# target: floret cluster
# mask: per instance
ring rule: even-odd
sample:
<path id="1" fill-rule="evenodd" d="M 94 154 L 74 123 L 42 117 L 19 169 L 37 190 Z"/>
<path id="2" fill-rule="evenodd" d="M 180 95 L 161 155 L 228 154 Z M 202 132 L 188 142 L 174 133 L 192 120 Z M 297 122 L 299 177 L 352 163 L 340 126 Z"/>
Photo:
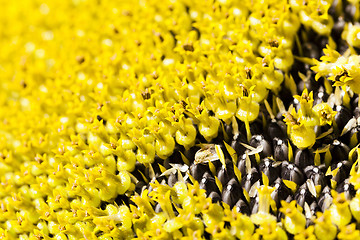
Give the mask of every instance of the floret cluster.
<path id="1" fill-rule="evenodd" d="M 68 0 L 56 1 L 30 0 L 12 1 L 0 0 L 0 239 L 62 240 L 87 239 L 307 239 L 360 239 L 360 0 L 162 0 Z"/>

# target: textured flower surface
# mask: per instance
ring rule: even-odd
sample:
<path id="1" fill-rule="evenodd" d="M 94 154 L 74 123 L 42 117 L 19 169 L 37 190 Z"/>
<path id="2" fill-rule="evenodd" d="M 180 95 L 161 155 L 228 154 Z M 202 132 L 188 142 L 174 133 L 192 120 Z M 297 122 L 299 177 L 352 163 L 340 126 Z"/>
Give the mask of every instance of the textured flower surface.
<path id="1" fill-rule="evenodd" d="M 201 1 L 179 0 L 141 0 L 137 1 L 117 0 L 32 0 L 12 1 L 0 0 L 0 239 L 70 239 L 359 239 L 360 209 L 360 133 L 360 22 L 359 1 L 277 0 L 207 0 Z"/>

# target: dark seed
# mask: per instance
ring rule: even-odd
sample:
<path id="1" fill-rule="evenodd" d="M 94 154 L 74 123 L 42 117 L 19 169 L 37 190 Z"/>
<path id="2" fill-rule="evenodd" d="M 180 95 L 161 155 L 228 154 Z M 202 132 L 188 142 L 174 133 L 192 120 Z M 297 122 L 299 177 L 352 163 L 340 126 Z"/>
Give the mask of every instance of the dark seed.
<path id="1" fill-rule="evenodd" d="M 213 176 L 212 177 L 210 173 L 206 172 L 203 176 L 200 182 L 200 188 L 206 190 L 207 196 L 212 192 L 218 192 L 219 194 L 219 190 L 216 184 L 215 178 Z"/>
<path id="2" fill-rule="evenodd" d="M 194 164 L 190 166 L 190 173 L 192 177 L 199 182 L 200 182 L 204 173 L 210 171 L 208 165 L 202 164 Z"/>
<path id="3" fill-rule="evenodd" d="M 320 43 L 317 45 L 322 49 L 326 48 L 326 45 L 329 44 L 329 38 L 324 36 L 320 37 L 319 41 L 316 42 Z M 314 90 L 313 88 L 312 90 Z"/>
<path id="4" fill-rule="evenodd" d="M 351 105 L 352 109 L 356 110 L 354 109 L 358 108 L 359 97 L 358 94 L 354 94 L 354 95 L 351 99 Z M 354 114 L 356 118 L 359 117 L 357 116 Z"/>
<path id="5" fill-rule="evenodd" d="M 243 191 L 241 187 L 238 182 L 234 179 L 231 179 L 228 183 L 224 188 L 222 194 L 222 199 L 224 203 L 228 204 L 231 208 L 238 202 L 240 198 L 244 198 Z"/>
<path id="6" fill-rule="evenodd" d="M 139 196 L 142 192 L 145 185 L 146 187 L 146 183 L 142 181 L 140 181 L 136 184 L 135 188 L 135 192 L 139 194 Z"/>
<path id="7" fill-rule="evenodd" d="M 344 127 L 352 117 L 350 110 L 343 106 L 336 106 L 336 109 L 337 113 L 335 116 L 335 122 L 338 129 L 339 133 L 341 133 Z"/>
<path id="8" fill-rule="evenodd" d="M 326 186 L 323 190 L 318 200 L 318 205 L 322 212 L 324 212 L 329 206 L 333 199 L 331 195 L 331 188 L 328 186 Z"/>
<path id="9" fill-rule="evenodd" d="M 173 187 L 178 180 L 177 173 L 176 171 L 176 173 L 172 173 L 168 176 L 168 180 L 167 182 L 170 187 Z"/>
<path id="10" fill-rule="evenodd" d="M 252 168 L 249 173 L 248 173 L 242 177 L 241 186 L 245 189 L 248 193 L 251 187 L 256 181 L 260 180 L 261 176 L 257 169 L 256 168 Z"/>
<path id="11" fill-rule="evenodd" d="M 314 196 L 311 193 L 308 188 L 307 183 L 304 183 L 304 184 L 300 186 L 295 195 L 295 199 L 296 199 L 298 205 L 300 205 L 303 209 L 305 202 L 309 204 L 309 205 L 314 201 L 316 200 Z"/>
<path id="12" fill-rule="evenodd" d="M 308 166 L 314 164 L 314 156 L 313 152 L 309 149 L 305 149 L 305 150 L 298 149 L 295 154 L 294 162 L 296 166 L 300 168 L 300 169 L 304 169 Z"/>
<path id="13" fill-rule="evenodd" d="M 349 133 L 348 133 L 344 135 L 348 135 L 348 142 L 347 142 L 350 146 L 354 146 L 358 144 L 359 143 L 360 135 L 360 126 L 355 126 L 357 127 L 352 128 Z M 356 151 L 354 155 L 356 155 L 357 157 L 357 153 Z"/>
<path id="14" fill-rule="evenodd" d="M 337 4 L 339 4 L 339 0 L 334 0 L 331 6 L 328 11 L 329 15 L 330 15 L 336 19 L 337 16 L 336 11 L 336 7 L 340 6 Z"/>
<path id="15" fill-rule="evenodd" d="M 259 197 L 255 197 L 257 198 L 252 198 L 250 202 L 251 214 L 256 214 L 258 212 L 259 208 Z"/>
<path id="16" fill-rule="evenodd" d="M 332 180 L 333 180 L 339 184 L 343 182 L 343 181 L 349 177 L 349 175 L 351 168 L 352 165 L 351 164 L 349 161 L 342 161 L 336 164 L 331 165 L 331 169 L 332 171 L 336 169 L 337 168 L 339 168 L 335 176 L 332 176 Z"/>
<path id="17" fill-rule="evenodd" d="M 350 200 L 355 196 L 356 192 L 353 185 L 348 182 L 348 180 L 345 180 L 345 181 L 338 185 L 336 189 L 336 191 L 340 193 L 344 192 L 347 200 Z"/>
<path id="18" fill-rule="evenodd" d="M 249 144 L 253 147 L 258 148 L 256 147 L 262 146 L 263 148 L 262 152 L 260 153 L 260 157 L 264 157 L 271 156 L 272 154 L 272 148 L 270 144 L 264 137 L 265 136 L 259 135 L 253 135 L 249 142 Z"/>
<path id="19" fill-rule="evenodd" d="M 289 202 L 293 201 L 293 197 L 294 196 L 290 195 L 284 200 L 288 203 L 291 203 Z"/>
<path id="20" fill-rule="evenodd" d="M 272 199 L 276 202 L 278 209 L 281 205 L 281 201 L 283 200 L 286 200 L 288 197 L 292 195 L 292 191 L 284 184 L 281 178 L 277 178 L 274 183 L 273 185 L 275 188 L 275 189 L 271 194 Z"/>
<path id="21" fill-rule="evenodd" d="M 231 162 L 227 164 L 226 163 L 226 167 L 223 165 L 221 166 L 219 171 L 218 172 L 217 176 L 220 181 L 223 184 L 221 185 L 226 185 L 230 179 L 234 178 L 235 176 L 235 175 L 232 162 Z"/>
<path id="22" fill-rule="evenodd" d="M 236 211 L 243 214 L 250 215 L 250 209 L 248 205 L 244 200 L 241 199 L 240 198 L 236 204 L 235 203 Z"/>
<path id="23" fill-rule="evenodd" d="M 222 162 L 219 160 L 214 160 L 216 161 L 212 161 L 213 166 L 214 164 L 215 169 L 219 170 L 221 167 L 222 166 L 223 166 Z M 229 159 L 225 159 L 227 164 L 228 163 L 231 161 Z M 225 151 L 224 154 L 225 156 Z"/>
<path id="24" fill-rule="evenodd" d="M 233 129 L 232 124 L 228 124 L 224 122 L 223 122 L 225 133 L 226 131 L 227 136 L 231 139 L 233 139 Z"/>
<path id="25" fill-rule="evenodd" d="M 267 130 L 268 136 L 272 139 L 278 138 L 279 139 L 285 139 L 286 137 L 286 125 L 283 124 L 285 123 L 281 121 L 277 121 L 273 120 L 274 121 L 271 121 L 269 125 Z"/>
<path id="26" fill-rule="evenodd" d="M 354 116 L 356 119 L 360 117 L 360 108 L 357 106 L 354 110 L 353 112 Z"/>
<path id="27" fill-rule="evenodd" d="M 348 159 L 348 155 L 350 150 L 348 146 L 341 142 L 335 139 L 330 147 L 330 150 L 332 158 L 332 163 L 336 163 Z"/>
<path id="28" fill-rule="evenodd" d="M 237 166 L 240 171 L 242 175 L 242 176 L 246 175 L 246 154 L 241 155 L 243 156 L 239 156 L 238 165 L 239 166 Z M 252 156 L 249 156 L 250 161 L 250 165 L 252 166 L 248 166 L 252 168 L 256 166 L 257 164 L 256 159 L 255 161 L 254 155 L 250 155 Z"/>
<path id="29" fill-rule="evenodd" d="M 284 140 L 277 138 L 276 137 L 273 141 L 274 149 L 274 159 L 278 161 L 288 161 L 288 142 Z"/>
<path id="30" fill-rule="evenodd" d="M 285 161 L 282 162 L 281 171 L 281 175 L 282 179 L 288 180 L 294 182 L 298 185 L 302 185 L 304 182 L 304 176 L 300 169 L 295 165 Z"/>
<path id="31" fill-rule="evenodd" d="M 209 194 L 209 198 L 211 198 L 213 203 L 221 202 L 222 199 L 221 199 L 220 195 L 216 192 L 212 192 Z"/>
<path id="32" fill-rule="evenodd" d="M 321 139 L 321 141 L 317 141 L 314 146 L 314 148 L 319 147 L 321 147 L 323 143 L 324 144 L 327 145 L 332 143 L 334 139 L 334 136 L 330 134 Z M 316 136 L 318 136 L 323 133 L 327 132 L 331 127 L 330 125 L 320 126 L 318 125 L 314 127 L 314 130 L 316 134 Z"/>
<path id="33" fill-rule="evenodd" d="M 309 203 L 310 212 L 312 216 L 316 216 L 316 212 L 320 211 L 320 209 L 316 201 L 315 201 L 310 204 Z M 311 216 L 310 218 L 306 218 L 306 227 L 310 227 L 309 226 L 314 224 L 313 219 Z"/>
<path id="34" fill-rule="evenodd" d="M 327 101 L 328 97 L 328 95 L 325 90 L 323 86 L 319 87 L 318 91 L 314 94 L 314 106 L 320 103 L 325 102 Z"/>
<path id="35" fill-rule="evenodd" d="M 312 202 L 310 205 L 309 203 L 310 209 L 310 210 L 313 216 L 317 215 L 316 214 L 316 212 L 320 211 L 320 209 L 316 201 Z"/>
<path id="36" fill-rule="evenodd" d="M 269 184 L 272 185 L 272 184 L 280 175 L 280 170 L 281 172 L 280 166 L 278 166 L 274 167 L 274 161 L 268 158 L 266 158 L 262 160 L 259 165 L 259 170 L 265 174 L 268 178 L 269 180 Z"/>
<path id="37" fill-rule="evenodd" d="M 307 178 L 312 180 L 315 186 L 320 185 L 322 189 L 326 184 L 326 179 L 324 174 L 320 167 L 315 166 L 311 165 L 311 166 L 306 167 L 304 171 Z"/>
<path id="38" fill-rule="evenodd" d="M 232 141 L 231 146 L 236 152 L 238 156 L 239 156 L 244 153 L 246 149 L 241 143 L 246 143 L 247 141 L 244 135 L 240 134 L 237 137 L 237 138 Z"/>

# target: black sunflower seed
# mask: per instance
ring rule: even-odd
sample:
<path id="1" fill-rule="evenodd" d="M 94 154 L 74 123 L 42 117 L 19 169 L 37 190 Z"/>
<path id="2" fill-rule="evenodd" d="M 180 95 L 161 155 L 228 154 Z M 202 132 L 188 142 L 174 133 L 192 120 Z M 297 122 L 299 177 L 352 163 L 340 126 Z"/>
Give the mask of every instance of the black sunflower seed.
<path id="1" fill-rule="evenodd" d="M 301 169 L 305 169 L 306 167 L 314 164 L 314 155 L 312 151 L 313 150 L 307 149 L 303 149 L 305 150 L 298 149 L 295 154 L 294 162 L 296 166 L 300 168 Z"/>
<path id="2" fill-rule="evenodd" d="M 326 186 L 321 193 L 319 198 L 318 201 L 318 205 L 321 210 L 322 211 L 324 212 L 330 205 L 332 201 L 331 188 L 328 186 Z"/>
<path id="3" fill-rule="evenodd" d="M 202 164 L 192 164 L 190 167 L 190 173 L 192 177 L 199 182 L 200 182 L 205 172 L 206 172 L 210 171 L 208 165 Z"/>
<path id="4" fill-rule="evenodd" d="M 276 138 L 281 139 L 285 139 L 286 137 L 286 125 L 281 121 L 272 120 L 269 124 L 268 126 L 267 133 L 270 139 L 274 139 Z"/>
<path id="5" fill-rule="evenodd" d="M 175 173 L 171 173 L 169 174 L 167 182 L 170 187 L 173 187 L 178 180 L 177 173 L 176 171 Z"/>
<path id="6" fill-rule="evenodd" d="M 313 182 L 315 186 L 321 186 L 321 189 L 327 185 L 327 181 L 323 171 L 322 169 L 326 168 L 325 167 L 325 165 L 320 166 L 316 166 L 312 165 L 305 168 L 304 171 L 307 179 L 311 179 Z"/>
<path id="7" fill-rule="evenodd" d="M 314 196 L 313 196 L 308 188 L 308 184 L 307 183 L 303 183 L 305 184 L 301 185 L 295 194 L 295 199 L 297 202 L 297 204 L 303 208 L 305 203 L 305 202 L 310 205 L 312 202 L 316 200 Z"/>
<path id="8" fill-rule="evenodd" d="M 243 191 L 239 183 L 233 178 L 228 182 L 226 186 L 224 186 L 222 194 L 222 201 L 232 207 L 240 200 L 238 199 L 244 199 Z"/>
<path id="9" fill-rule="evenodd" d="M 280 175 L 281 170 L 280 165 L 275 165 L 273 160 L 268 158 L 266 158 L 262 160 L 259 165 L 259 170 L 265 174 L 268 177 L 269 181 L 270 186 Z"/>
<path id="10" fill-rule="evenodd" d="M 346 180 L 345 181 L 338 185 L 336 189 L 336 191 L 340 193 L 344 192 L 345 194 L 346 199 L 350 200 L 355 196 L 356 192 L 353 185 L 348 182 L 350 181 Z"/>
<path id="11" fill-rule="evenodd" d="M 220 193 L 218 188 L 216 184 L 215 178 L 208 172 L 205 172 L 200 182 L 200 188 L 206 190 L 207 196 L 212 192 L 216 192 Z"/>
<path id="12" fill-rule="evenodd" d="M 338 169 L 336 174 L 332 175 L 332 178 L 330 178 L 338 184 L 342 183 L 344 180 L 348 178 L 352 164 L 348 161 L 342 161 L 331 165 L 331 171 Z"/>
<path id="13" fill-rule="evenodd" d="M 225 166 L 223 165 L 221 166 L 219 172 L 218 170 L 217 176 L 220 181 L 223 184 L 221 185 L 226 185 L 230 179 L 234 178 L 235 176 L 235 175 L 232 162 L 230 162 L 225 165 Z"/>
<path id="14" fill-rule="evenodd" d="M 275 201 L 278 208 L 282 205 L 280 204 L 282 200 L 286 200 L 289 196 L 292 196 L 292 192 L 283 182 L 281 178 L 277 178 L 272 186 L 276 188 L 275 189 L 271 194 L 271 198 Z"/>
<path id="15" fill-rule="evenodd" d="M 146 185 L 147 186 L 145 182 L 141 181 L 139 181 L 135 186 L 135 192 L 139 194 L 139 196 L 142 192 L 145 186 L 146 189 Z"/>
<path id="16" fill-rule="evenodd" d="M 351 111 L 347 108 L 341 105 L 340 106 L 336 106 L 335 111 L 337 111 L 337 113 L 335 116 L 335 122 L 339 132 L 340 134 L 341 132 L 346 124 L 347 124 L 352 117 Z"/>
<path id="17" fill-rule="evenodd" d="M 218 195 L 220 194 L 216 192 L 212 192 L 209 194 L 209 198 L 211 198 L 213 203 L 221 202 L 221 200 L 222 200 L 220 195 Z"/>
<path id="18" fill-rule="evenodd" d="M 242 176 L 246 175 L 246 154 L 241 155 L 243 156 L 239 156 L 238 163 L 238 165 L 237 166 L 240 171 L 242 175 Z M 248 167 L 253 168 L 257 166 L 257 163 L 255 159 L 254 155 L 250 155 L 252 156 L 249 156 L 250 162 L 250 166 Z"/>
<path id="19" fill-rule="evenodd" d="M 332 158 L 332 163 L 336 163 L 348 159 L 348 156 L 350 149 L 348 146 L 338 140 L 334 140 L 330 147 L 330 150 Z"/>
<path id="20" fill-rule="evenodd" d="M 314 106 L 320 103 L 328 101 L 327 100 L 329 95 L 326 92 L 323 86 L 320 86 L 316 93 L 314 95 Z"/>
<path id="21" fill-rule="evenodd" d="M 262 146 L 263 150 L 260 153 L 260 157 L 264 157 L 271 156 L 272 154 L 272 148 L 270 143 L 265 139 L 263 135 L 253 135 L 249 142 L 250 145 L 256 148 L 260 146 Z"/>
<path id="22" fill-rule="evenodd" d="M 308 227 L 314 224 L 313 217 L 314 216 L 316 216 L 316 212 L 320 211 L 320 209 L 316 201 L 313 201 L 310 205 L 309 203 L 310 213 L 311 213 L 311 217 L 308 218 L 307 216 L 306 221 L 306 227 Z"/>
<path id="23" fill-rule="evenodd" d="M 241 184 L 244 189 L 245 189 L 248 193 L 253 184 L 259 180 L 260 180 L 261 176 L 261 175 L 256 168 L 252 168 L 247 174 L 242 177 Z"/>
<path id="24" fill-rule="evenodd" d="M 243 143 L 247 142 L 246 138 L 243 134 L 239 134 L 236 139 L 233 139 L 231 143 L 231 147 L 235 150 L 238 156 L 244 153 L 246 149 L 241 143 Z"/>
<path id="25" fill-rule="evenodd" d="M 258 212 L 259 208 L 259 197 L 253 197 L 255 198 L 251 198 L 250 204 L 251 214 L 256 214 Z"/>
<path id="26" fill-rule="evenodd" d="M 250 215 L 250 208 L 247 203 L 244 200 L 240 199 L 239 199 L 235 205 L 236 211 L 243 214 Z"/>
<path id="27" fill-rule="evenodd" d="M 273 141 L 273 149 L 274 147 L 273 153 L 274 159 L 278 161 L 288 161 L 288 141 L 283 139 L 275 138 Z"/>
<path id="28" fill-rule="evenodd" d="M 281 175 L 282 179 L 285 179 L 293 182 L 300 186 L 301 185 L 304 183 L 304 176 L 300 169 L 293 164 L 286 161 L 283 161 L 281 167 Z"/>
<path id="29" fill-rule="evenodd" d="M 353 114 L 356 119 L 359 117 L 360 117 L 360 109 L 357 105 L 353 111 Z"/>

